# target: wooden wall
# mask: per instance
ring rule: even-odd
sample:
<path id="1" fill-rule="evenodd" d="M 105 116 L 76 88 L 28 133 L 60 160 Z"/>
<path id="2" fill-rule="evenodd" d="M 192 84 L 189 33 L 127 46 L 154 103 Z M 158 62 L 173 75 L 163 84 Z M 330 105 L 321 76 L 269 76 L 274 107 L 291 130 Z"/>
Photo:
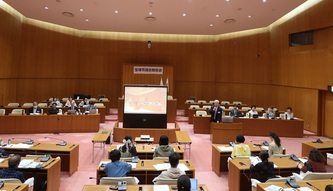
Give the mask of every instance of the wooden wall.
<path id="1" fill-rule="evenodd" d="M 0 101 L 2 105 L 12 101 L 24 102 L 45 99 L 52 96 L 65 97 L 75 93 L 83 93 L 93 95 L 104 94 L 110 98 L 112 107 L 117 107 L 117 98 L 122 96 L 121 87 L 121 68 L 123 63 L 150 64 L 162 64 L 174 68 L 174 91 L 173 96 L 178 99 L 178 107 L 182 108 L 182 103 L 191 95 L 201 99 L 211 100 L 216 99 L 233 101 L 235 100 L 264 107 L 275 106 L 282 110 L 289 106 L 293 107 L 296 115 L 304 118 L 306 128 L 317 133 L 320 119 L 321 92 L 326 90 L 327 85 L 333 85 L 332 65 L 333 35 L 333 14 L 330 9 L 333 5 L 333 1 L 323 1 L 316 6 L 285 22 L 262 29 L 212 36 L 115 33 L 83 31 L 34 21 L 29 19 L 24 19 L 18 14 L 11 14 L 6 10 L 0 8 L 0 24 L 7 27 L 0 27 L 0 55 L 2 59 L 0 63 L 0 86 L 1 90 Z M 312 29 L 315 30 L 315 46 L 288 48 L 288 34 Z M 147 49 L 147 40 L 152 40 L 152 49 Z"/>

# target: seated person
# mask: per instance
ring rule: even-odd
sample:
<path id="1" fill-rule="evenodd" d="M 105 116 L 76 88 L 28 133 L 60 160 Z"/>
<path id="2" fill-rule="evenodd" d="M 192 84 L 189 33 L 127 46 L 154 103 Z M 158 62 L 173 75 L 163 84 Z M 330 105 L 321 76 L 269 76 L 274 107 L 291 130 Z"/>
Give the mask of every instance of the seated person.
<path id="1" fill-rule="evenodd" d="M 257 172 L 256 179 L 260 181 L 261 182 L 265 182 L 269 179 L 272 178 L 276 178 L 274 171 L 274 166 L 273 162 L 268 161 L 268 159 L 269 155 L 267 151 L 261 151 L 259 154 L 259 158 L 262 160 L 254 166 L 252 163 L 250 167 L 251 172 Z"/>
<path id="2" fill-rule="evenodd" d="M 266 117 L 268 118 L 272 118 L 270 119 L 275 118 L 275 113 L 273 109 L 273 107 L 268 107 L 268 108 L 266 112 Z"/>
<path id="3" fill-rule="evenodd" d="M 178 179 L 181 175 L 185 175 L 185 171 L 181 170 L 178 168 L 177 167 L 179 163 L 180 155 L 177 153 L 175 152 L 169 155 L 169 162 L 171 167 L 166 171 L 160 172 L 162 173 L 158 176 L 154 178 L 153 182 L 157 181 L 156 180 L 156 179 L 161 178 Z"/>
<path id="4" fill-rule="evenodd" d="M 75 106 L 73 102 L 71 102 L 71 106 L 68 107 L 68 110 L 74 110 L 75 112 L 75 114 L 79 114 L 80 112 L 80 111 L 76 105 Z M 69 114 L 68 111 L 67 114 Z M 71 114 L 73 114 L 72 112 Z"/>
<path id="5" fill-rule="evenodd" d="M 126 135 L 124 139 L 123 140 L 123 144 L 119 149 L 121 153 L 121 157 L 128 157 L 137 156 L 137 153 L 135 144 L 133 144 L 132 139 L 133 138 L 129 135 Z"/>
<path id="6" fill-rule="evenodd" d="M 85 112 L 87 113 L 91 112 L 89 111 L 95 109 L 96 111 L 96 106 L 95 106 L 93 101 L 89 101 L 89 104 L 86 108 Z"/>
<path id="7" fill-rule="evenodd" d="M 269 150 L 268 152 L 270 157 L 277 154 L 283 154 L 283 148 L 281 144 L 281 141 L 277 134 L 274 132 L 270 132 L 269 134 L 271 141 L 271 143 L 269 145 Z"/>
<path id="8" fill-rule="evenodd" d="M 23 173 L 16 170 L 18 167 L 20 163 L 21 159 L 20 155 L 16 154 L 10 157 L 9 156 L 8 163 L 8 167 L 9 168 L 0 170 L 0 178 L 5 179 L 12 178 L 16 178 L 20 180 L 23 184 L 25 181 L 25 180 L 23 176 Z"/>
<path id="9" fill-rule="evenodd" d="M 80 107 L 82 107 L 86 105 L 89 105 L 89 100 L 86 96 L 84 99 L 85 100 L 82 100 L 79 104 Z"/>
<path id="10" fill-rule="evenodd" d="M 160 138 L 159 142 L 159 146 L 156 147 L 154 151 L 153 157 L 167 157 L 172 153 L 174 152 L 174 148 L 173 147 L 169 145 L 169 140 L 167 136 L 166 135 L 162 135 Z"/>
<path id="11" fill-rule="evenodd" d="M 286 120 L 290 120 L 294 118 L 294 113 L 293 115 L 292 108 L 290 107 L 288 107 L 286 112 L 284 113 L 285 117 Z"/>
<path id="12" fill-rule="evenodd" d="M 213 123 L 220 122 L 222 117 L 223 111 L 222 107 L 220 107 L 220 103 L 219 100 L 214 100 L 214 102 L 210 109 L 211 119 L 210 117 L 210 122 L 215 122 Z"/>
<path id="13" fill-rule="evenodd" d="M 240 112 L 237 105 L 234 105 L 232 110 L 230 112 L 230 116 L 233 117 L 241 117 L 242 115 L 241 110 Z"/>
<path id="14" fill-rule="evenodd" d="M 331 184 L 327 185 L 326 184 L 325 191 L 333 191 L 333 185 Z"/>
<path id="15" fill-rule="evenodd" d="M 75 99 L 74 101 L 72 97 L 69 97 L 65 105 L 66 107 L 70 107 L 73 103 L 76 107 L 76 104 Z"/>
<path id="16" fill-rule="evenodd" d="M 256 111 L 256 107 L 257 106 L 253 105 L 252 104 L 251 109 L 248 113 L 249 118 L 250 117 L 253 117 L 253 115 L 258 115 L 258 112 Z"/>
<path id="17" fill-rule="evenodd" d="M 38 106 L 37 102 L 33 102 L 33 107 L 29 108 L 28 113 L 29 114 L 41 114 L 42 112 L 41 108 Z"/>
<path id="18" fill-rule="evenodd" d="M 48 114 L 48 115 L 52 115 L 60 113 L 59 112 L 59 108 L 57 108 L 57 104 L 55 103 L 53 103 L 51 108 L 49 109 Z"/>
<path id="19" fill-rule="evenodd" d="M 128 163 L 119 161 L 121 156 L 121 155 L 120 151 L 115 149 L 110 152 L 110 157 L 112 162 L 106 164 L 104 168 L 104 170 L 108 177 L 126 177 L 126 174 L 130 172 L 132 170 L 132 166 L 129 164 Z"/>
<path id="20" fill-rule="evenodd" d="M 251 154 L 250 147 L 246 144 L 244 144 L 245 140 L 245 137 L 241 134 L 236 137 L 235 144 L 233 150 L 231 154 L 231 158 L 237 157 L 240 156 L 251 156 Z"/>
<path id="21" fill-rule="evenodd" d="M 326 171 L 325 162 L 325 158 L 318 149 L 314 149 L 312 150 L 311 150 L 308 157 L 308 161 L 306 162 L 305 162 L 304 166 L 301 164 L 298 165 L 298 166 L 301 170 L 304 173 L 309 172 L 307 171 L 314 172 L 328 172 Z"/>
<path id="22" fill-rule="evenodd" d="M 52 107 L 53 103 L 56 103 L 56 106 L 59 107 L 61 106 L 61 104 L 58 99 L 57 97 L 53 97 L 52 101 L 50 103 L 50 107 Z"/>
<path id="23" fill-rule="evenodd" d="M 190 191 L 191 187 L 191 183 L 190 178 L 186 175 L 181 175 L 177 180 L 177 187 L 178 191 Z"/>

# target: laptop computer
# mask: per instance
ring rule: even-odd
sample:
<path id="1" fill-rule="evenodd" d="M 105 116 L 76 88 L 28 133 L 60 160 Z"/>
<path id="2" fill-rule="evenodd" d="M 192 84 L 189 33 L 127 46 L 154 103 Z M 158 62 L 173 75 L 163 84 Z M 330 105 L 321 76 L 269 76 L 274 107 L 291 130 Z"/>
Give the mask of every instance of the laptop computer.
<path id="1" fill-rule="evenodd" d="M 254 114 L 253 113 L 252 118 L 258 118 L 260 116 L 258 114 Z"/>
<path id="2" fill-rule="evenodd" d="M 68 110 L 67 113 L 69 115 L 71 115 L 76 114 L 76 110 Z"/>
<path id="3" fill-rule="evenodd" d="M 233 123 L 233 117 L 229 116 L 223 116 L 222 119 L 222 121 L 220 122 L 225 123 Z"/>
<path id="4" fill-rule="evenodd" d="M 90 109 L 89 112 L 89 114 L 97 114 L 97 110 L 95 109 Z"/>

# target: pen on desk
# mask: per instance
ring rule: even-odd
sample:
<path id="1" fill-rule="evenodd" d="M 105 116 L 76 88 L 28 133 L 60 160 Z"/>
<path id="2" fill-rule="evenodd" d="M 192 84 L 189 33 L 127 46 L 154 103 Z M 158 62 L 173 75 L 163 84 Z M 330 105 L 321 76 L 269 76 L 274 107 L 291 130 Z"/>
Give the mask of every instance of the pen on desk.
<path id="1" fill-rule="evenodd" d="M 320 191 L 320 189 L 308 182 L 305 183 L 307 184 L 311 187 L 312 187 L 318 191 Z"/>
<path id="2" fill-rule="evenodd" d="M 74 144 L 69 147 L 72 148 L 76 145 Z"/>
<path id="3" fill-rule="evenodd" d="M 16 187 L 11 191 L 16 191 L 19 187 L 20 189 L 20 185 Z"/>
<path id="4" fill-rule="evenodd" d="M 38 143 L 33 146 L 34 147 L 35 147 L 39 145 L 40 144 L 42 143 Z"/>

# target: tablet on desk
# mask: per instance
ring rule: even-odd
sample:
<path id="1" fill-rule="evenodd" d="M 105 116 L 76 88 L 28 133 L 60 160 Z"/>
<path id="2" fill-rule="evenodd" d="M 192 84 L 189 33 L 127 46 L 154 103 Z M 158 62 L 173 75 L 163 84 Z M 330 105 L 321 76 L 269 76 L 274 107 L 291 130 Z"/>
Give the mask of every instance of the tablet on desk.
<path id="1" fill-rule="evenodd" d="M 191 186 L 191 191 L 197 191 L 198 187 L 198 180 L 193 178 L 190 178 Z"/>

